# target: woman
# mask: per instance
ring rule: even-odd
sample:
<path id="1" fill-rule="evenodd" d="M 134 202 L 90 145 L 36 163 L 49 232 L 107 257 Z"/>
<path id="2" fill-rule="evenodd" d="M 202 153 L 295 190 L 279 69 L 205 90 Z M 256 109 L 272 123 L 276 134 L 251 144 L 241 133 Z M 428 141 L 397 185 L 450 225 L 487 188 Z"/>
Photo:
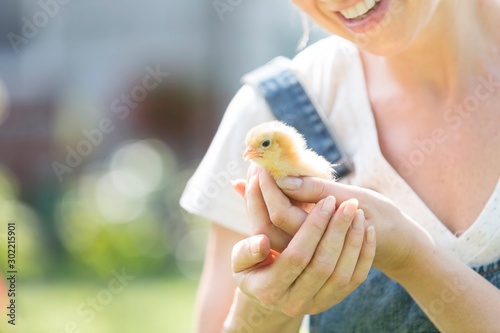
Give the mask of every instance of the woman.
<path id="1" fill-rule="evenodd" d="M 500 31 L 497 27 L 500 1 L 440 0 L 296 0 L 295 4 L 315 22 L 335 35 L 306 49 L 293 60 L 294 69 L 325 111 L 325 115 L 355 167 L 355 171 L 338 183 L 312 178 L 285 179 L 277 185 L 265 171 L 251 167 L 246 183 L 237 187 L 245 196 L 244 201 L 223 181 L 229 177 L 236 178 L 246 172 L 240 164 L 243 136 L 249 128 L 272 118 L 265 102 L 253 89 L 245 85 L 232 101 L 208 153 L 188 185 L 181 202 L 185 208 L 213 220 L 198 300 L 199 330 L 205 332 L 297 332 L 304 315 L 311 314 L 311 332 L 423 332 L 439 330 L 446 332 L 499 332 L 500 324 L 496 319 L 500 303 L 500 111 Z M 302 203 L 316 203 L 308 212 L 300 209 Z"/>

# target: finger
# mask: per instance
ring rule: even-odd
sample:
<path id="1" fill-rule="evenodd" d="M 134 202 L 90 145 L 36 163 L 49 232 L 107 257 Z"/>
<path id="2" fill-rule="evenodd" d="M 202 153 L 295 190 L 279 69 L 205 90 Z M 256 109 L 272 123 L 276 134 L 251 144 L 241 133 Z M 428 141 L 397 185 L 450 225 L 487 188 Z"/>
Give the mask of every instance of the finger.
<path id="1" fill-rule="evenodd" d="M 321 312 L 328 308 L 332 307 L 353 291 L 359 284 L 355 279 L 354 274 L 363 274 L 369 269 L 369 265 L 365 261 L 361 262 L 355 258 L 360 258 L 360 250 L 351 250 L 349 244 L 353 243 L 353 237 L 354 223 L 357 229 L 362 224 L 362 230 L 355 235 L 360 238 L 363 244 L 364 227 L 366 223 L 362 210 L 357 209 L 357 204 L 355 199 L 341 204 L 334 217 L 334 224 L 341 226 L 343 230 L 343 235 L 340 233 L 336 233 L 338 237 L 341 237 L 337 244 L 342 244 L 335 247 L 335 252 L 338 252 L 337 262 L 331 275 L 314 297 L 314 304 L 322 305 L 312 312 Z M 357 270 L 359 263 L 359 272 Z"/>
<path id="2" fill-rule="evenodd" d="M 283 230 L 290 235 L 294 235 L 300 227 L 307 216 L 307 213 L 303 210 L 290 202 L 290 200 L 281 190 L 276 184 L 275 180 L 272 177 L 267 171 L 262 171 L 260 175 L 259 179 L 263 197 L 267 207 L 270 219 L 275 226 Z"/>
<path id="3" fill-rule="evenodd" d="M 253 176 L 259 173 L 262 168 L 261 166 L 253 162 L 251 162 L 249 167 L 247 171 L 247 180 L 248 180 Z"/>
<path id="4" fill-rule="evenodd" d="M 251 226 L 252 234 L 266 234 L 270 239 L 272 248 L 278 251 L 282 251 L 288 244 L 292 236 L 288 234 L 284 231 L 274 226 L 269 218 L 269 214 L 259 185 L 259 178 L 258 174 L 253 175 L 247 183 L 245 192 L 247 212 Z"/>
<path id="5" fill-rule="evenodd" d="M 330 279 L 333 285 L 342 286 L 348 285 L 350 283 L 359 258 L 364 239 L 365 229 L 365 217 L 363 211 L 359 209 L 348 212 L 348 208 L 346 205 L 346 211 L 345 215 L 350 216 L 352 223 L 347 233 L 341 255 L 335 268 L 335 270 Z"/>
<path id="6" fill-rule="evenodd" d="M 260 190 L 259 183 L 258 175 L 252 175 L 248 181 L 246 186 L 245 193 L 247 212 L 251 224 L 252 231 L 258 231 L 252 233 L 256 234 L 260 233 L 267 234 L 266 230 L 268 226 L 272 225 L 271 221 L 269 220 L 266 206 Z"/>
<path id="7" fill-rule="evenodd" d="M 236 191 L 237 192 L 243 197 L 245 197 L 246 184 L 246 180 L 241 179 L 237 179 L 235 180 L 231 180 L 231 184 Z"/>
<path id="8" fill-rule="evenodd" d="M 315 295 L 331 277 L 336 267 L 343 250 L 345 240 L 352 223 L 358 205 L 357 200 L 351 199 L 341 204 L 338 209 L 331 217 L 326 230 L 320 242 L 310 263 L 295 283 L 291 293 L 297 295 L 299 299 L 306 297 L 306 293 L 310 295 Z"/>
<path id="9" fill-rule="evenodd" d="M 335 196 L 338 202 L 346 201 L 351 198 L 356 198 L 362 203 L 363 195 L 365 190 L 355 186 L 342 184 L 337 182 L 315 177 L 301 177 L 303 178 L 288 177 L 277 182 L 278 185 L 288 197 L 301 202 L 316 202 L 329 195 Z"/>
<path id="10" fill-rule="evenodd" d="M 375 229 L 373 224 L 366 229 L 364 242 L 352 277 L 352 281 L 358 285 L 364 282 L 367 278 L 370 270 L 373 264 L 376 252 L 376 236 Z"/>
<path id="11" fill-rule="evenodd" d="M 365 232 L 365 238 L 354 270 L 348 283 L 343 282 L 338 279 L 330 279 L 318 293 L 315 298 L 315 301 L 319 304 L 328 304 L 327 309 L 336 304 L 352 292 L 367 279 L 369 272 L 372 267 L 376 252 L 375 234 L 375 230 L 373 226 L 369 226 Z M 336 300 L 332 299 L 332 295 L 337 294 L 340 292 L 341 297 Z"/>
<path id="12" fill-rule="evenodd" d="M 279 272 L 286 272 L 286 274 L 277 274 L 275 283 L 280 282 L 284 289 L 287 289 L 299 276 L 307 266 L 313 257 L 317 247 L 328 225 L 335 208 L 335 198 L 330 196 L 325 199 L 320 201 L 313 209 L 304 222 L 302 226 L 290 242 L 288 246 L 281 254 L 274 264 L 273 269 Z"/>
<path id="13" fill-rule="evenodd" d="M 245 239 L 235 244 L 232 251 L 231 260 L 234 273 L 238 273 L 253 267 L 266 261 L 270 253 L 270 243 L 268 238 L 264 235 L 257 235 Z"/>

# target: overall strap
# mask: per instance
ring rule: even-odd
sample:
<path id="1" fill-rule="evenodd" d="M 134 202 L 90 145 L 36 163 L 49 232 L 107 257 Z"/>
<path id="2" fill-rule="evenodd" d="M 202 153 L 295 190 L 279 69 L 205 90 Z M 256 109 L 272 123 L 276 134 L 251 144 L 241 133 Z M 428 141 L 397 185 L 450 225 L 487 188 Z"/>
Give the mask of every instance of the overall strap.
<path id="1" fill-rule="evenodd" d="M 352 171 L 352 166 L 347 157 L 339 145 L 332 130 L 327 127 L 325 119 L 323 119 L 323 113 L 319 113 L 317 104 L 312 101 L 290 66 L 291 61 L 283 57 L 278 57 L 267 64 L 251 72 L 243 77 L 242 81 L 251 85 L 261 93 L 267 102 L 276 118 L 297 129 L 307 140 L 308 147 L 324 157 L 335 165 L 336 175 L 339 178 L 344 177 Z"/>

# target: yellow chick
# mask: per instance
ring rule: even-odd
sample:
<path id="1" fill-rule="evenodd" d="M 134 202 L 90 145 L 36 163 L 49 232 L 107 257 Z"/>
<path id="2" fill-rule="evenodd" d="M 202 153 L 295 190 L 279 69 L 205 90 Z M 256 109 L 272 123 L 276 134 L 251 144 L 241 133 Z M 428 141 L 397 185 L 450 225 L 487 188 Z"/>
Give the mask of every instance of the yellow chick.
<path id="1" fill-rule="evenodd" d="M 307 148 L 307 144 L 305 138 L 294 128 L 279 121 L 272 121 L 264 123 L 253 128 L 249 131 L 245 139 L 246 149 L 243 155 L 244 160 L 250 160 L 266 168 L 276 180 L 288 177 L 310 176 L 319 177 L 327 179 L 334 179 L 334 172 L 333 165 L 310 149 Z"/>

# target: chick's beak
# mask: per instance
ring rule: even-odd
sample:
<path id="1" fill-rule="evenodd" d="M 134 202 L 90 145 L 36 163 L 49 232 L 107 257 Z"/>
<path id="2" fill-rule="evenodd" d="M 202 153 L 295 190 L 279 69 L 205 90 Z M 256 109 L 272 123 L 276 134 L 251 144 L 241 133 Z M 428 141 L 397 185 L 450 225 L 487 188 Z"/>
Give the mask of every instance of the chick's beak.
<path id="1" fill-rule="evenodd" d="M 244 160 L 247 161 L 255 158 L 262 157 L 262 152 L 255 150 L 253 146 L 249 145 L 246 149 L 243 155 Z"/>

